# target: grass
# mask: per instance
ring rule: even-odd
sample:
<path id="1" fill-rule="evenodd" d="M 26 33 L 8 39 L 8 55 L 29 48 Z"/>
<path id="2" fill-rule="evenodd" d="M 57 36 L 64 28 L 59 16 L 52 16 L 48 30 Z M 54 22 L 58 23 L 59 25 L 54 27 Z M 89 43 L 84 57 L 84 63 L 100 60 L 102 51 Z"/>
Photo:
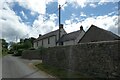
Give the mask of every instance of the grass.
<path id="1" fill-rule="evenodd" d="M 54 67 L 49 66 L 42 63 L 40 63 L 35 65 L 35 66 L 41 70 L 48 73 L 49 74 L 56 77 L 62 79 L 60 80 L 65 80 L 71 78 L 79 78 L 79 80 L 83 80 L 81 79 L 85 77 L 79 73 L 73 72 L 69 72 L 63 69 L 61 69 Z M 84 80 L 86 80 L 85 78 Z"/>

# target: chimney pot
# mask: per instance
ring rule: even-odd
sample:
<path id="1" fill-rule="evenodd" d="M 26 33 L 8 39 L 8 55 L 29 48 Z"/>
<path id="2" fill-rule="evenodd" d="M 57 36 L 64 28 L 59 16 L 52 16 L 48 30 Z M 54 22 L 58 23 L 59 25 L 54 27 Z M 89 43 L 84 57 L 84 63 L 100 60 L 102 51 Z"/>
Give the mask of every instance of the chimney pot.
<path id="1" fill-rule="evenodd" d="M 80 29 L 81 30 L 83 30 L 83 26 L 81 24 Z"/>
<path id="2" fill-rule="evenodd" d="M 63 28 L 63 24 L 60 24 L 60 28 Z"/>
<path id="3" fill-rule="evenodd" d="M 39 34 L 39 38 L 41 35 L 42 34 Z"/>

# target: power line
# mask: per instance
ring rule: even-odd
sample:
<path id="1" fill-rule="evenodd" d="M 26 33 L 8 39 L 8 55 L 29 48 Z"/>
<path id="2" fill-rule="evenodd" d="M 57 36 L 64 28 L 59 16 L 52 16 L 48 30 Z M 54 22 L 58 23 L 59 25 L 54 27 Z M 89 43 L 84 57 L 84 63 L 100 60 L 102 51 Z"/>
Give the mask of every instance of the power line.
<path id="1" fill-rule="evenodd" d="M 50 18 L 50 16 L 48 16 L 48 18 L 44 20 L 41 24 L 42 24 Z M 58 8 L 54 11 L 52 12 L 55 13 L 60 9 Z M 67 5 L 67 1 L 61 6 L 62 8 L 66 3 Z M 38 27 L 37 25 L 36 29 Z"/>
<path id="2" fill-rule="evenodd" d="M 41 24 L 42 25 L 44 23 L 51 17 L 45 14 L 41 14 L 39 15 L 48 16 Z M 52 12 L 55 13 L 60 9 L 58 7 L 57 9 Z M 62 6 L 61 4 L 61 9 L 65 4 L 69 3 L 66 1 Z M 28 35 L 30 32 L 25 35 L 25 36 L 29 36 Z M 34 28 L 37 28 L 41 25 L 37 26 Z M 24 37 L 24 36 L 23 35 L 23 37 Z"/>

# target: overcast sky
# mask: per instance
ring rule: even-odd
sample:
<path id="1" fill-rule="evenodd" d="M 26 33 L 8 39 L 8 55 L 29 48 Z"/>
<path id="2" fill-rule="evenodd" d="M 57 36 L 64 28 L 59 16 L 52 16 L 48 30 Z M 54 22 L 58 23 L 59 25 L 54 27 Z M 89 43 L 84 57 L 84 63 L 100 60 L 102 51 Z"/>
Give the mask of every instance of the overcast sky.
<path id="1" fill-rule="evenodd" d="M 118 8 L 118 1 L 120 0 L 0 0 L 0 38 L 3 38 L 7 40 L 8 41 L 16 41 L 16 39 L 19 40 L 19 38 L 32 37 L 33 37 L 37 38 L 39 34 L 43 34 L 42 35 L 55 30 L 58 29 L 58 6 L 59 4 L 62 5 L 61 14 L 61 23 L 64 24 L 64 28 L 68 34 L 69 33 L 80 29 L 78 28 L 82 25 L 85 31 L 89 28 L 91 24 L 95 25 L 106 30 L 112 31 L 113 33 L 118 34 L 118 23 L 119 25 L 118 16 L 118 12 L 120 11 Z"/>

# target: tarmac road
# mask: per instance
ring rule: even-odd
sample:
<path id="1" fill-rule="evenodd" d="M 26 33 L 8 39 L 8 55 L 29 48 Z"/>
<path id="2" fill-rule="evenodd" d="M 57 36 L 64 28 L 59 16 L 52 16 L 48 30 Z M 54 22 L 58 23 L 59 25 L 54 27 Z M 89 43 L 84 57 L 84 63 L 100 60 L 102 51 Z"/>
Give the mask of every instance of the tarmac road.
<path id="1" fill-rule="evenodd" d="M 8 56 L 4 56 L 2 59 L 2 78 L 53 78 L 53 77 L 44 72 L 37 69 L 33 68 L 33 66 L 31 66 L 30 61 L 25 60 L 18 57 L 10 56 L 12 55 L 6 55 Z"/>

